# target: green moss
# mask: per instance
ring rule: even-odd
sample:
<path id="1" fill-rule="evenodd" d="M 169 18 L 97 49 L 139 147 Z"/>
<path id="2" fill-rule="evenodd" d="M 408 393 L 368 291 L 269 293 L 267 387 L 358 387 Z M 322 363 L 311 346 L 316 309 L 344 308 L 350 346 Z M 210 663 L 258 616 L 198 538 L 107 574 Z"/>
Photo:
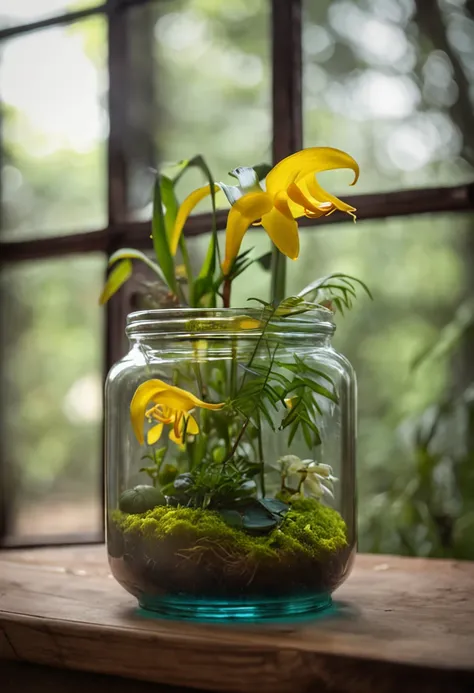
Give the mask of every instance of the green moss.
<path id="1" fill-rule="evenodd" d="M 172 542 L 178 550 L 196 551 L 201 550 L 213 551 L 227 557 L 229 561 L 279 561 L 284 556 L 292 555 L 296 557 L 318 559 L 342 549 L 347 546 L 346 525 L 338 512 L 312 499 L 295 501 L 280 527 L 263 536 L 252 536 L 241 530 L 228 526 L 218 513 L 213 511 L 178 507 L 159 506 L 143 514 L 125 514 L 117 511 L 111 516 L 114 522 L 127 537 L 133 536 L 162 541 L 166 540 Z"/>

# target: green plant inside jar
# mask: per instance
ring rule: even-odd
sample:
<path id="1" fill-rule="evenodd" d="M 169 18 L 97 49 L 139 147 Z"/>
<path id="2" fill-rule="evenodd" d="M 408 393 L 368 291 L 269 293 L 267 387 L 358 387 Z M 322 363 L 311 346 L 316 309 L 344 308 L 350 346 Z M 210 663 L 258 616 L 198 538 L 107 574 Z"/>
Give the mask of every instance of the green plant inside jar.
<path id="1" fill-rule="evenodd" d="M 358 165 L 348 154 L 332 148 L 310 148 L 294 154 L 270 169 L 264 165 L 233 170 L 238 186 L 215 183 L 202 156 L 176 166 L 174 177 L 158 174 L 154 190 L 152 233 L 156 262 L 134 249 L 119 250 L 110 259 L 111 271 L 100 301 L 106 302 L 132 274 L 132 260 L 144 261 L 156 274 L 156 284 L 147 287 L 148 307 L 203 308 L 230 307 L 233 280 L 263 258 L 252 259 L 250 251 L 239 253 L 244 233 L 253 225 L 262 225 L 272 240 L 272 301 L 251 298 L 259 308 L 228 316 L 229 341 L 235 333 L 248 335 L 248 356 L 218 360 L 206 357 L 210 345 L 198 334 L 206 332 L 205 318 L 190 319 L 188 329 L 194 352 L 193 360 L 173 366 L 171 379 L 150 378 L 138 385 L 130 404 L 130 418 L 136 441 L 143 449 L 141 472 L 149 477 L 149 483 L 124 489 L 109 522 L 109 542 L 124 545 L 145 566 L 159 564 L 155 575 L 160 590 L 201 594 L 215 593 L 220 577 L 225 584 L 222 594 L 269 590 L 269 575 L 276 566 L 289 568 L 312 569 L 308 579 L 320 592 L 329 589 L 325 582 L 338 581 L 337 559 L 347 548 L 346 524 L 339 513 L 321 501 L 332 496 L 336 481 L 332 468 L 318 459 L 323 412 L 340 404 L 336 383 L 328 372 L 294 353 L 290 359 L 282 354 L 281 344 L 273 327 L 317 311 L 329 314 L 351 308 L 358 286 L 370 294 L 363 281 L 338 272 L 312 282 L 296 296 L 284 298 L 284 255 L 296 261 L 299 251 L 297 217 L 317 218 L 338 210 L 354 216 L 355 209 L 322 189 L 315 178 L 318 172 L 340 168 L 350 168 L 358 178 Z M 195 204 L 210 194 L 213 208 L 211 241 L 202 267 L 196 277 L 191 266 L 182 227 Z M 302 438 L 311 456 L 308 460 L 289 454 L 268 460 L 262 436 L 263 427 L 286 435 L 288 454 L 296 435 Z M 192 165 L 201 168 L 209 181 L 178 205 L 174 186 Z M 227 222 L 224 258 L 220 257 L 216 220 L 215 194 L 221 189 L 231 204 Z M 199 579 L 194 567 L 206 564 Z M 325 563 L 326 571 L 313 570 L 315 566 Z M 268 474 L 275 481 L 266 489 Z M 162 570 L 173 563 L 174 570 Z"/>

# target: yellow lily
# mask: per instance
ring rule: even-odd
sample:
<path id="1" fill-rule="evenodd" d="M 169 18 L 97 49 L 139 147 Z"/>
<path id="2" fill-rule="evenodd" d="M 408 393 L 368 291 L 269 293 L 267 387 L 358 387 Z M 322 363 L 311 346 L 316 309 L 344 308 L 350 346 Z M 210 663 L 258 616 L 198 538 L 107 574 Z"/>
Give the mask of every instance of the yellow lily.
<path id="1" fill-rule="evenodd" d="M 227 219 L 225 256 L 222 266 L 223 274 L 228 274 L 239 251 L 244 236 L 250 225 L 261 224 L 277 248 L 289 258 L 296 259 L 299 254 L 298 226 L 295 220 L 303 216 L 317 218 L 331 214 L 337 209 L 354 217 L 355 208 L 324 190 L 316 180 L 316 174 L 324 171 L 348 168 L 356 174 L 351 185 L 356 184 L 359 174 L 358 164 L 349 154 L 337 149 L 325 147 L 315 147 L 302 150 L 282 160 L 268 174 L 263 185 L 253 169 L 244 167 L 235 169 L 231 174 L 239 180 L 239 186 L 228 186 L 223 183 L 216 183 L 215 190 L 222 189 L 232 206 Z M 181 205 L 171 237 L 171 250 L 175 253 L 185 221 L 197 203 L 211 193 L 208 185 L 194 191 Z"/>
<path id="2" fill-rule="evenodd" d="M 168 438 L 182 447 L 184 433 L 192 435 L 199 433 L 199 426 L 196 420 L 190 413 L 196 407 L 204 408 L 210 410 L 218 410 L 224 407 L 226 403 L 213 404 L 202 401 L 194 395 L 178 387 L 170 385 L 159 379 L 151 379 L 141 384 L 136 390 L 131 402 L 130 411 L 133 429 L 139 443 L 144 444 L 144 426 L 146 420 L 158 422 L 148 431 L 147 442 L 151 445 L 157 442 L 161 435 L 164 424 L 173 425 Z M 153 403 L 152 407 L 148 408 L 149 403 Z"/>

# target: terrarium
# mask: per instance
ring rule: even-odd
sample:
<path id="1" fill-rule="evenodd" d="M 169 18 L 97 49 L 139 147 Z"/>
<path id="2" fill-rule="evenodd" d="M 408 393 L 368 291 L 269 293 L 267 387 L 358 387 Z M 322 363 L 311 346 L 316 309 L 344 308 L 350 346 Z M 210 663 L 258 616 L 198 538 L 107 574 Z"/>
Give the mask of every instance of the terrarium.
<path id="1" fill-rule="evenodd" d="M 321 188 L 314 175 L 321 170 L 346 167 L 358 174 L 357 164 L 349 155 L 334 149 L 312 148 L 289 157 L 270 170 L 263 166 L 233 170 L 240 186 L 214 183 L 201 157 L 182 164 L 172 177 L 159 173 L 155 189 L 152 237 L 157 263 L 137 251 L 126 249 L 111 256 L 112 269 L 101 300 L 107 300 L 130 275 L 132 260 L 139 259 L 151 266 L 158 278 L 146 290 L 146 309 L 131 313 L 126 321 L 130 350 L 110 371 L 106 386 L 107 544 L 112 574 L 145 608 L 166 617 L 213 619 L 237 618 L 254 620 L 299 615 L 329 606 L 332 591 L 348 576 L 356 546 L 355 495 L 355 444 L 356 384 L 351 365 L 331 344 L 336 314 L 350 308 L 361 281 L 343 274 L 333 274 L 313 282 L 294 297 L 282 298 L 281 253 L 295 260 L 298 255 L 298 228 L 295 219 L 303 215 L 316 218 L 338 210 L 353 214 L 355 210 Z M 244 308 L 229 307 L 233 280 L 244 271 L 251 277 L 252 252 L 239 253 L 243 235 L 253 224 L 261 224 L 274 243 L 271 300 L 256 299 Z M 188 256 L 183 227 L 190 210 L 207 194 L 212 196 L 214 221 L 208 253 L 197 273 Z M 208 176 L 209 183 L 195 191 L 179 207 L 174 186 L 189 165 L 199 165 Z M 215 218 L 215 194 L 222 189 L 232 206 L 227 219 L 224 256 L 221 260 Z"/>

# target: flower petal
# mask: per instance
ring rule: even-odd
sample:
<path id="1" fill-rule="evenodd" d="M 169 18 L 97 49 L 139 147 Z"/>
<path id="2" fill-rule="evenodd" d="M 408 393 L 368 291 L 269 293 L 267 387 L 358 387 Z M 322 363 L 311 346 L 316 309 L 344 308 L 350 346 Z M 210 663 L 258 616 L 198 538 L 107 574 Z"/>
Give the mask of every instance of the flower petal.
<path id="1" fill-rule="evenodd" d="M 279 190 L 287 190 L 290 183 L 295 182 L 311 173 L 315 174 L 322 171 L 346 168 L 353 170 L 355 175 L 352 185 L 356 183 L 359 173 L 358 163 L 348 154 L 338 149 L 326 147 L 315 147 L 302 150 L 280 161 L 269 173 L 266 178 L 266 189 L 273 197 Z"/>
<path id="2" fill-rule="evenodd" d="M 206 185 L 195 190 L 184 200 L 179 209 L 176 218 L 175 223 L 170 236 L 170 249 L 173 256 L 176 254 L 180 237 L 185 223 L 189 215 L 196 205 L 206 196 L 211 194 L 210 185 Z M 214 191 L 218 192 L 220 186 L 214 185 Z"/>
<path id="3" fill-rule="evenodd" d="M 305 182 L 311 195 L 319 201 L 331 203 L 334 208 L 349 214 L 355 218 L 353 213 L 357 210 L 355 208 L 329 193 L 322 188 L 313 175 L 311 175 L 306 178 Z M 328 213 L 331 213 L 332 209 L 330 209 Z"/>
<path id="4" fill-rule="evenodd" d="M 186 448 L 185 447 L 182 436 L 181 431 L 177 436 L 176 434 L 174 430 L 175 429 L 171 429 L 169 435 L 169 439 L 176 444 L 182 449 Z"/>
<path id="5" fill-rule="evenodd" d="M 184 415 L 182 411 L 178 412 L 175 418 L 173 427 L 174 433 L 176 437 L 179 437 L 183 428 L 184 420 Z"/>
<path id="6" fill-rule="evenodd" d="M 168 386 L 165 391 L 161 391 L 157 397 L 157 401 L 162 404 L 167 406 L 174 410 L 179 411 L 186 412 L 197 407 L 199 407 L 211 410 L 218 410 L 224 407 L 226 403 L 219 403 L 215 404 L 204 402 L 194 395 L 176 386 Z"/>
<path id="7" fill-rule="evenodd" d="M 150 379 L 140 385 L 135 392 L 130 405 L 130 411 L 132 426 L 135 434 L 139 443 L 143 445 L 144 439 L 143 431 L 147 406 L 151 399 L 169 387 L 165 382 L 158 379 Z"/>
<path id="8" fill-rule="evenodd" d="M 186 433 L 190 435 L 195 435 L 199 433 L 199 426 L 195 418 L 191 415 L 188 416 L 187 424 Z"/>
<path id="9" fill-rule="evenodd" d="M 254 192 L 245 195 L 235 202 L 228 215 L 226 231 L 226 239 L 225 258 L 222 264 L 222 269 L 224 274 L 228 274 L 234 260 L 237 256 L 244 236 L 250 225 L 272 209 L 272 199 L 266 192 Z"/>
<path id="10" fill-rule="evenodd" d="M 163 423 L 159 423 L 151 428 L 148 432 L 147 437 L 147 443 L 150 445 L 154 445 L 159 439 L 161 435 L 163 428 Z"/>
<path id="11" fill-rule="evenodd" d="M 293 215 L 289 205 L 289 200 L 287 192 L 282 190 L 277 193 L 274 197 L 273 202 L 274 206 L 278 211 L 289 219 L 293 219 Z"/>
<path id="12" fill-rule="evenodd" d="M 273 208 L 270 212 L 262 217 L 262 224 L 276 247 L 285 255 L 291 259 L 296 259 L 299 254 L 299 242 L 298 227 L 296 221 L 292 218 L 290 219 L 275 208 Z"/>
<path id="13" fill-rule="evenodd" d="M 290 199 L 303 207 L 305 214 L 307 211 L 311 212 L 311 218 L 317 218 L 326 214 L 332 209 L 332 204 L 329 202 L 318 202 L 316 199 L 306 196 L 299 186 L 295 183 L 291 183 L 288 188 L 287 192 Z"/>

